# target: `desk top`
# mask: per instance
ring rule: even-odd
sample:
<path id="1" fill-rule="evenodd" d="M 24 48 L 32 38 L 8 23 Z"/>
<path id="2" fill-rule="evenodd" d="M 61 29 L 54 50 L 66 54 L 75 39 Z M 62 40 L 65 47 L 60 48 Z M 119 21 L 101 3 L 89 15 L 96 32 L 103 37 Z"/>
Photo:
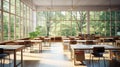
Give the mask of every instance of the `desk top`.
<path id="1" fill-rule="evenodd" d="M 106 50 L 120 50 L 120 47 L 117 47 L 109 45 L 82 45 L 78 44 L 76 45 L 70 45 L 72 49 L 76 49 L 85 50 L 92 50 L 94 46 L 95 47 L 105 47 Z"/>
<path id="2" fill-rule="evenodd" d="M 42 42 L 42 40 L 17 40 L 14 42 L 22 42 L 26 41 L 37 42 Z"/>
<path id="3" fill-rule="evenodd" d="M 3 48 L 5 50 L 17 50 L 22 49 L 26 46 L 22 45 L 0 45 L 0 48 Z"/>
<path id="4" fill-rule="evenodd" d="M 112 37 L 108 37 L 106 38 L 99 38 L 102 39 L 115 39 Z"/>
<path id="5" fill-rule="evenodd" d="M 78 42 L 84 42 L 88 41 L 99 42 L 96 40 L 75 40 Z M 63 42 L 70 42 L 70 40 L 63 40 Z"/>

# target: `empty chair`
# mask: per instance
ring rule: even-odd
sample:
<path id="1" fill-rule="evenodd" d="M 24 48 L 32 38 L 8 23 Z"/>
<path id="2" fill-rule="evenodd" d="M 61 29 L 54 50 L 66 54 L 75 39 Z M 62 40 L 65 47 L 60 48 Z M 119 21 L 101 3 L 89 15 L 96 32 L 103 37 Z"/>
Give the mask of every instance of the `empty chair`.
<path id="1" fill-rule="evenodd" d="M 30 40 L 26 40 L 25 39 L 24 44 L 26 48 L 29 47 L 30 47 L 30 51 L 31 51 L 33 47 L 32 47 L 34 42 L 31 42 Z"/>
<path id="2" fill-rule="evenodd" d="M 75 40 L 70 40 L 70 44 L 77 44 L 77 41 Z"/>
<path id="3" fill-rule="evenodd" d="M 1 66 L 0 67 L 4 67 L 5 59 L 5 57 L 9 55 L 10 54 L 4 53 L 4 49 L 2 48 L 0 48 L 0 54 Z"/>
<path id="4" fill-rule="evenodd" d="M 89 41 L 90 40 L 86 41 L 86 43 L 84 44 L 91 45 L 95 45 L 96 43 L 91 40 Z"/>
<path id="5" fill-rule="evenodd" d="M 70 37 L 69 39 L 71 40 L 75 40 L 75 38 Z"/>
<path id="6" fill-rule="evenodd" d="M 92 62 L 93 66 L 91 67 L 94 67 L 93 60 L 94 57 L 97 57 L 99 60 L 98 59 L 99 63 L 99 67 L 100 67 L 100 58 L 103 58 L 104 62 L 104 67 L 106 66 L 105 63 L 105 57 L 103 55 L 104 51 L 105 53 L 105 48 L 103 47 L 93 47 L 93 52 L 90 54 L 94 55 L 92 57 Z"/>
<path id="7" fill-rule="evenodd" d="M 70 40 L 69 44 L 69 48 L 70 50 L 70 45 L 74 45 L 78 43 L 77 42 L 76 40 Z"/>

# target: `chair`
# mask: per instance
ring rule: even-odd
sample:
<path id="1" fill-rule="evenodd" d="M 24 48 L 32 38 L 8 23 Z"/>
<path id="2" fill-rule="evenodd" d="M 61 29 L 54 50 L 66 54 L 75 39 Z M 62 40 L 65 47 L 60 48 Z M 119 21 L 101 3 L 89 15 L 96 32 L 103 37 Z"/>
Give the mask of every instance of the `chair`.
<path id="1" fill-rule="evenodd" d="M 94 67 L 93 60 L 94 56 L 95 57 L 99 58 L 98 62 L 99 60 L 99 67 L 100 67 L 100 58 L 103 58 L 104 62 L 104 66 L 106 66 L 105 63 L 105 57 L 103 55 L 104 51 L 105 53 L 105 48 L 103 47 L 93 47 L 93 52 L 90 54 L 94 55 L 92 57 L 92 62 L 93 66 L 91 67 Z"/>
<path id="2" fill-rule="evenodd" d="M 90 42 L 89 40 L 85 42 L 87 46 L 88 45 L 95 45 L 96 43 L 91 40 Z"/>
<path id="3" fill-rule="evenodd" d="M 70 45 L 74 45 L 78 43 L 77 42 L 76 40 L 70 40 L 69 44 L 69 48 L 70 50 Z"/>
<path id="4" fill-rule="evenodd" d="M 32 47 L 34 43 L 35 42 L 28 41 L 30 40 L 25 40 L 24 42 L 25 48 L 26 48 L 30 47 L 30 51 L 34 48 Z"/>
<path id="5" fill-rule="evenodd" d="M 1 66 L 0 67 L 4 67 L 5 59 L 5 57 L 9 55 L 10 54 L 4 53 L 4 49 L 2 48 L 0 48 L 0 54 Z"/>
<path id="6" fill-rule="evenodd" d="M 75 38 L 70 37 L 69 39 L 71 40 L 75 40 Z"/>

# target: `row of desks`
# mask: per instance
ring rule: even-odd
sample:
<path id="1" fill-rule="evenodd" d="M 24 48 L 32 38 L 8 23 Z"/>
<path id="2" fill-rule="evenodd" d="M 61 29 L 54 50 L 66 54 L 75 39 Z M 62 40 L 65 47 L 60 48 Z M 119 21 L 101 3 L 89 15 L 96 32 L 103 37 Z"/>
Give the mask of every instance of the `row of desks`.
<path id="1" fill-rule="evenodd" d="M 76 44 L 78 45 L 70 45 L 71 49 L 72 49 L 71 52 L 71 60 L 73 58 L 75 60 L 74 54 L 76 50 L 93 50 L 93 47 L 105 47 L 105 50 L 110 50 L 110 59 L 112 57 L 111 54 L 111 50 L 120 50 L 120 47 L 118 47 L 111 45 L 91 45 L 93 44 L 89 45 L 83 44 L 84 45 L 80 44 Z"/>
<path id="2" fill-rule="evenodd" d="M 38 43 L 39 45 L 39 52 L 42 52 L 42 40 L 17 40 L 14 42 L 18 43 L 22 43 L 20 42 L 25 43 L 25 41 L 29 41 L 34 43 Z M 23 44 L 26 45 L 28 44 Z"/>
<path id="3" fill-rule="evenodd" d="M 96 40 L 75 40 L 79 43 L 84 43 L 82 42 L 86 43 L 84 42 L 88 41 L 99 42 Z M 63 40 L 63 43 L 68 43 L 72 40 Z"/>
<path id="4" fill-rule="evenodd" d="M 23 67 L 23 49 L 24 49 L 26 44 L 20 45 L 16 44 L 18 45 L 13 45 L 7 44 L 9 45 L 0 45 L 0 48 L 2 48 L 6 51 L 12 51 L 13 52 L 14 60 L 14 66 L 12 67 L 18 67 L 21 63 L 21 67 Z M 13 41 L 17 43 L 22 42 L 28 41 L 36 43 L 40 44 L 39 45 L 39 51 L 42 51 L 42 40 L 15 40 L 17 41 Z M 16 61 L 18 60 L 16 58 L 17 54 L 16 56 L 17 51 L 20 51 L 21 53 L 21 60 L 17 65 Z"/>

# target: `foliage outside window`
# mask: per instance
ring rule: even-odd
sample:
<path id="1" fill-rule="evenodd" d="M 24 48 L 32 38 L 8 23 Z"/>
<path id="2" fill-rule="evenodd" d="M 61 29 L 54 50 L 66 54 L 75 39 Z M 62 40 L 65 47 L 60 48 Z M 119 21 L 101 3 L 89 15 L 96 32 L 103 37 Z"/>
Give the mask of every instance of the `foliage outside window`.
<path id="1" fill-rule="evenodd" d="M 85 32 L 86 34 L 87 18 L 86 11 L 54 11 L 56 12 L 49 11 L 51 12 L 47 11 L 40 11 L 42 12 L 37 12 L 37 18 L 38 26 L 41 26 L 41 29 L 47 30 L 42 32 L 43 34 L 47 34 L 44 36 L 48 36 L 48 32 L 49 34 L 49 36 L 75 36 L 80 32 L 84 34 Z M 119 27 L 120 17 L 120 11 L 111 11 L 111 14 L 110 11 L 90 11 L 90 34 L 94 34 L 104 36 L 116 36 L 118 31 L 120 30 L 118 30 L 120 26 Z M 49 27 L 49 31 L 48 29 Z"/>

